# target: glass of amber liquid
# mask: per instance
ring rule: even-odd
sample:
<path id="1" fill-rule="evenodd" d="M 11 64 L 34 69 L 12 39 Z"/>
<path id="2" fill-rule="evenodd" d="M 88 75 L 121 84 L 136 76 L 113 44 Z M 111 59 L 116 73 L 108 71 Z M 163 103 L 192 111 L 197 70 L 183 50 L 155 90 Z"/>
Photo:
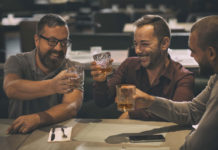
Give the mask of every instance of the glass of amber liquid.
<path id="1" fill-rule="evenodd" d="M 110 52 L 102 52 L 104 53 L 100 53 L 93 55 L 93 58 L 97 65 L 100 65 L 101 67 L 100 69 L 102 73 L 104 73 L 108 75 L 109 74 L 112 72 L 112 67 L 109 65 L 111 65 L 110 62 L 111 56 Z"/>
<path id="2" fill-rule="evenodd" d="M 127 112 L 125 111 L 130 111 L 134 110 L 135 106 L 135 102 L 133 98 L 133 96 L 134 96 L 136 92 L 136 88 L 135 85 L 127 84 L 119 84 L 121 85 L 116 85 L 116 89 L 117 99 L 117 109 L 120 111 Z"/>
<path id="3" fill-rule="evenodd" d="M 70 85 L 72 87 L 69 89 L 73 90 L 71 89 L 77 88 L 72 86 L 73 84 L 78 83 L 80 82 L 81 78 L 83 75 L 84 69 L 82 65 L 80 64 L 75 64 L 71 62 L 67 62 L 69 63 L 66 63 L 66 68 L 68 73 L 72 73 L 74 76 L 75 77 L 70 77 L 69 80 L 70 80 L 72 85 Z"/>

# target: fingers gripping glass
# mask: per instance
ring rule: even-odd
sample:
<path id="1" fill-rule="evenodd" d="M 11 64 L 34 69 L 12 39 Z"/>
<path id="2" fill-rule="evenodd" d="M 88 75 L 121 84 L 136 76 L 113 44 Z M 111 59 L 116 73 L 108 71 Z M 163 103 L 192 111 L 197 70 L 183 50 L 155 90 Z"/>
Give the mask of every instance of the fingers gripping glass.
<path id="1" fill-rule="evenodd" d="M 39 35 L 39 37 L 44 39 L 47 40 L 49 46 L 53 47 L 57 45 L 59 41 L 61 45 L 63 47 L 68 47 L 71 43 L 72 42 L 68 39 L 60 40 L 53 38 L 49 38 L 42 36 L 44 35 Z"/>

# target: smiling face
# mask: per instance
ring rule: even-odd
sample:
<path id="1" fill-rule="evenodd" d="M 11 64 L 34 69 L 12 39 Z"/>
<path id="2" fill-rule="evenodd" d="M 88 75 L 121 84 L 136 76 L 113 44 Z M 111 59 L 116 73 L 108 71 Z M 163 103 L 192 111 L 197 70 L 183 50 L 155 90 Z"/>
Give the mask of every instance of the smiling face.
<path id="1" fill-rule="evenodd" d="M 160 49 L 160 43 L 157 37 L 157 36 L 154 35 L 154 28 L 152 25 L 148 24 L 138 28 L 136 28 L 136 30 L 134 34 L 134 41 L 135 51 L 141 61 L 141 65 L 144 67 L 149 68 L 153 68 L 160 64 L 162 60 L 162 52 Z"/>
<path id="2" fill-rule="evenodd" d="M 214 72 L 213 68 L 210 64 L 208 57 L 208 54 L 206 49 L 204 50 L 199 47 L 198 40 L 198 35 L 196 31 L 194 31 L 190 34 L 189 41 L 189 45 L 191 52 L 191 57 L 193 57 L 199 65 L 200 69 L 200 74 L 207 77 L 213 74 L 214 74 Z"/>
<path id="3" fill-rule="evenodd" d="M 59 67 L 62 63 L 65 57 L 67 49 L 67 47 L 63 47 L 59 41 L 56 46 L 50 46 L 48 40 L 44 39 L 47 38 L 47 39 L 54 40 L 64 40 L 68 39 L 69 34 L 68 29 L 66 26 L 59 26 L 49 27 L 46 25 L 43 30 L 43 32 L 39 35 L 41 35 L 45 38 L 43 38 L 38 35 L 35 36 L 35 41 L 37 52 L 37 54 L 42 65 L 46 68 L 51 71 L 54 70 Z"/>

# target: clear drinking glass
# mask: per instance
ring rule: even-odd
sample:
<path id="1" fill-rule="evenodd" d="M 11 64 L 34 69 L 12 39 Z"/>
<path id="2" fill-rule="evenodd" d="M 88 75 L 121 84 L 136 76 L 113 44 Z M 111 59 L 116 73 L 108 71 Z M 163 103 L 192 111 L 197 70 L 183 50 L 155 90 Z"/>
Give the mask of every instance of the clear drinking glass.
<path id="1" fill-rule="evenodd" d="M 116 89 L 117 99 L 117 109 L 120 111 L 127 112 L 125 111 L 130 111 L 134 110 L 135 106 L 135 102 L 133 98 L 133 96 L 134 96 L 136 92 L 136 88 L 135 85 L 127 84 L 119 84 L 121 85 L 116 85 Z"/>
<path id="2" fill-rule="evenodd" d="M 92 57 L 94 57 L 92 56 L 102 52 L 102 47 L 100 46 L 91 46 L 90 49 L 91 58 Z"/>
<path id="3" fill-rule="evenodd" d="M 110 74 L 112 71 L 112 67 L 109 65 L 111 65 L 110 62 L 111 56 L 110 52 L 103 52 L 105 53 L 100 53 L 93 55 L 93 58 L 97 65 L 99 65 L 102 67 L 100 68 L 101 72 L 102 72 L 106 74 Z"/>
<path id="4" fill-rule="evenodd" d="M 69 78 L 69 79 L 72 83 L 70 88 L 71 90 L 77 87 L 74 86 L 78 85 L 78 82 L 79 84 L 81 78 L 83 74 L 84 67 L 80 64 L 76 64 L 68 62 L 69 63 L 66 63 L 67 72 L 70 73 L 71 73 L 75 76 Z"/>
<path id="5" fill-rule="evenodd" d="M 74 64 L 76 65 L 70 66 L 68 66 L 67 71 L 67 72 L 72 73 L 76 76 L 70 78 L 71 80 L 75 80 L 80 78 L 83 72 L 83 67 L 80 65 Z"/>

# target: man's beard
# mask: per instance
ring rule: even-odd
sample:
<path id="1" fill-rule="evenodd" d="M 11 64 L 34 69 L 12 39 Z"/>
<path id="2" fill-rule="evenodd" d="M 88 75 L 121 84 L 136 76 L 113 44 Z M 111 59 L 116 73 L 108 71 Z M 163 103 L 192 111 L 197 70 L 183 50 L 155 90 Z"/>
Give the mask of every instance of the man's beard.
<path id="1" fill-rule="evenodd" d="M 203 63 L 205 64 L 201 63 L 201 65 L 199 62 L 200 71 L 200 75 L 204 76 L 205 77 L 209 77 L 214 74 L 214 70 L 213 69 L 209 63 Z"/>
<path id="2" fill-rule="evenodd" d="M 40 49 L 38 49 L 38 52 L 39 58 L 41 62 L 44 66 L 50 70 L 54 70 L 58 68 L 62 63 L 64 59 L 65 55 L 63 51 L 57 51 L 52 49 L 47 52 L 47 53 L 43 55 L 40 51 Z M 56 59 L 52 59 L 50 58 L 52 53 L 58 54 L 58 58 Z"/>
<path id="3" fill-rule="evenodd" d="M 155 53 L 153 52 L 151 52 L 148 54 L 147 55 L 149 58 L 149 62 L 146 66 L 142 66 L 148 69 L 152 69 L 155 68 L 163 62 L 164 64 L 164 55 L 162 51 L 160 50 L 160 46 L 159 44 Z M 143 54 L 140 54 L 136 56 L 140 57 L 138 58 L 142 57 L 147 56 Z"/>

